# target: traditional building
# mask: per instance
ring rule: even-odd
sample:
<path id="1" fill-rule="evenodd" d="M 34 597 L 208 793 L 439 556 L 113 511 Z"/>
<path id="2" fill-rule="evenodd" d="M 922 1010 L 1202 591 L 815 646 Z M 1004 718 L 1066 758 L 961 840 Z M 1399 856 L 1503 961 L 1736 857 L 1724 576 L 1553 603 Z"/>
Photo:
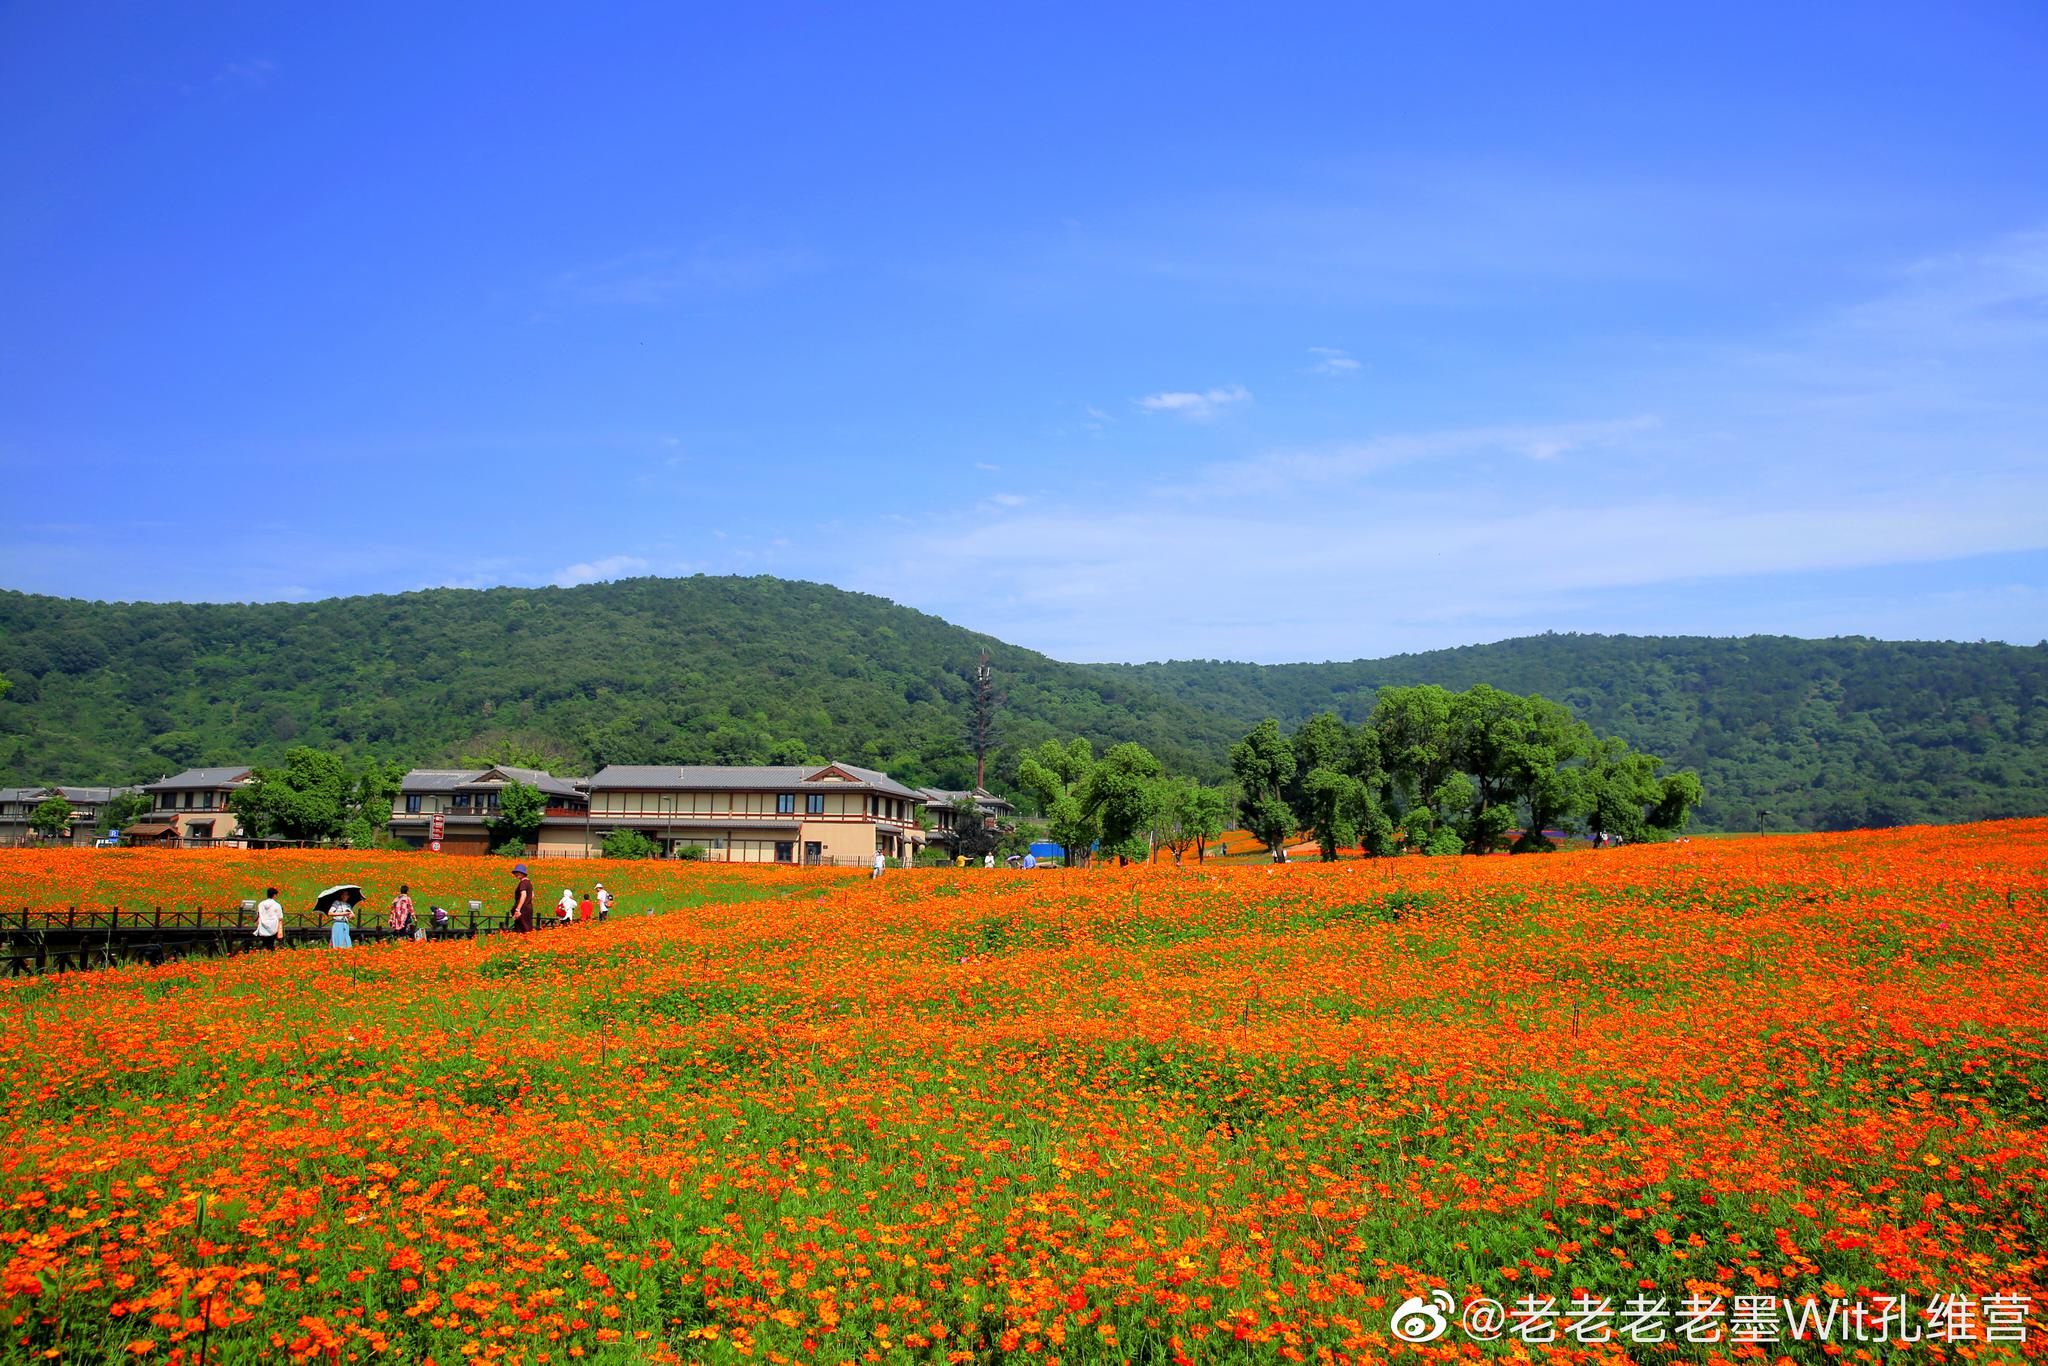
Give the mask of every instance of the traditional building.
<path id="1" fill-rule="evenodd" d="M 406 774 L 394 802 L 388 832 L 414 847 L 425 847 L 433 837 L 434 817 L 441 817 L 443 852 L 473 854 L 490 852 L 489 824 L 498 818 L 501 791 L 514 781 L 538 789 L 547 800 L 536 853 L 582 856 L 587 846 L 589 806 L 583 779 L 558 778 L 541 771 L 502 765 L 484 769 L 417 769 Z"/>
<path id="2" fill-rule="evenodd" d="M 798 766 L 608 766 L 589 781 L 590 818 L 593 846 L 612 830 L 636 829 L 655 841 L 666 855 L 693 846 L 715 861 L 866 865 L 879 853 L 892 859 L 910 859 L 924 838 L 916 817 L 924 795 L 877 771 L 843 764 Z"/>
<path id="3" fill-rule="evenodd" d="M 923 788 L 921 795 L 934 822 L 931 838 L 936 843 L 952 846 L 952 834 L 962 806 L 971 798 L 979 812 L 984 825 L 992 827 L 1006 827 L 1014 814 L 1014 804 L 982 788 L 956 791 L 930 788 Z"/>
<path id="4" fill-rule="evenodd" d="M 252 771 L 248 766 L 193 768 L 141 788 L 152 800 L 152 811 L 124 831 L 124 841 L 140 843 L 174 839 L 185 843 L 218 844 L 242 838 L 240 823 L 229 802 L 233 794 L 249 785 Z"/>
<path id="5" fill-rule="evenodd" d="M 58 785 L 47 787 L 0 788 L 0 846 L 12 846 L 30 843 L 88 845 L 94 840 L 102 806 L 115 796 L 136 791 L 129 787 L 79 786 Z M 51 796 L 61 797 L 71 805 L 69 829 L 65 835 L 54 839 L 36 834 L 28 825 L 29 814 Z"/>

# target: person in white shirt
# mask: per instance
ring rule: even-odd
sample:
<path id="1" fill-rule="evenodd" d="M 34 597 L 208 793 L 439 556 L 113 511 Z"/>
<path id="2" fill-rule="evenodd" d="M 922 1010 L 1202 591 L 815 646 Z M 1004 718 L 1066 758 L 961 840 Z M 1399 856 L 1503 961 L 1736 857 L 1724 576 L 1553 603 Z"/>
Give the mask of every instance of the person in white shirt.
<path id="1" fill-rule="evenodd" d="M 564 888 L 558 906 L 558 918 L 565 922 L 572 922 L 576 919 L 577 903 L 573 890 Z"/>
<path id="2" fill-rule="evenodd" d="M 602 921 L 608 917 L 612 899 L 612 895 L 601 882 L 596 884 L 594 891 L 594 898 L 597 910 L 597 918 Z"/>
<path id="3" fill-rule="evenodd" d="M 276 899 L 278 891 L 274 886 L 266 889 L 265 898 L 257 904 L 254 935 L 265 942 L 266 947 L 274 949 L 281 940 L 283 927 L 283 908 Z"/>
<path id="4" fill-rule="evenodd" d="M 985 853 L 983 865 L 985 869 L 992 870 L 995 866 L 995 858 L 992 852 Z"/>
<path id="5" fill-rule="evenodd" d="M 878 850 L 874 856 L 871 879 L 878 879 L 882 877 L 886 868 L 886 855 Z"/>

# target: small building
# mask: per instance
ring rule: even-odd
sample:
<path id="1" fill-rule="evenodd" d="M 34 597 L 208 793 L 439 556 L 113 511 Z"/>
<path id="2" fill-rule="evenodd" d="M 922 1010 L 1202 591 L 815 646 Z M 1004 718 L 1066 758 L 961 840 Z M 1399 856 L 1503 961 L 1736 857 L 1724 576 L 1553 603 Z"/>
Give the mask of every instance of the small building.
<path id="1" fill-rule="evenodd" d="M 908 861 L 924 840 L 917 816 L 924 795 L 878 771 L 841 763 L 797 766 L 612 765 L 589 780 L 593 851 L 612 830 L 633 829 L 655 841 L 665 855 L 693 847 L 714 861 L 866 865 L 877 855 Z"/>
<path id="2" fill-rule="evenodd" d="M 0 846 L 16 846 L 30 843 L 88 845 L 94 840 L 102 808 L 114 796 L 133 792 L 135 788 L 125 787 L 57 785 L 45 787 L 0 788 Z M 45 801 L 53 796 L 62 797 L 71 807 L 69 825 L 65 835 L 53 838 L 37 834 L 28 825 L 29 816 Z"/>
<path id="3" fill-rule="evenodd" d="M 253 770 L 246 766 L 193 768 L 140 788 L 152 801 L 152 810 L 137 826 L 167 824 L 176 830 L 176 838 L 185 844 L 219 845 L 243 838 L 239 820 L 230 804 L 233 794 L 249 786 Z M 162 837 L 155 832 L 141 832 L 132 826 L 127 835 L 131 842 Z"/>
<path id="4" fill-rule="evenodd" d="M 953 831 L 961 809 L 970 798 L 980 813 L 984 825 L 995 828 L 1007 826 L 1014 814 L 1014 805 L 1007 800 L 980 788 L 969 790 L 951 790 L 923 788 L 921 794 L 934 822 L 931 838 L 933 842 L 949 846 L 953 843 Z"/>
<path id="5" fill-rule="evenodd" d="M 469 854 L 487 853 L 491 847 L 489 825 L 499 815 L 501 791 L 515 781 L 538 789 L 547 800 L 537 850 L 541 854 L 581 856 L 586 848 L 589 808 L 585 780 L 558 777 L 536 770 L 502 765 L 484 769 L 416 769 L 406 774 L 395 800 L 388 828 L 391 835 L 416 848 L 426 847 L 432 837 L 433 817 L 442 817 L 442 852 Z"/>

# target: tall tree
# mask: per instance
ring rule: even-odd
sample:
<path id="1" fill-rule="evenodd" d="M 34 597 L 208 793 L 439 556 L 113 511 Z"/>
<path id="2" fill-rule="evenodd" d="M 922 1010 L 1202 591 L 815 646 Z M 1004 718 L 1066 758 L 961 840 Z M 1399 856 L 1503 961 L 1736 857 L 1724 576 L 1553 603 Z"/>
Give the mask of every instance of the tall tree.
<path id="1" fill-rule="evenodd" d="M 952 804 L 951 848 L 954 854 L 978 863 L 985 855 L 997 851 L 1000 845 L 1002 832 L 993 826 L 972 793 L 966 793 Z"/>
<path id="2" fill-rule="evenodd" d="M 71 827 L 72 807 L 70 801 L 57 793 L 44 799 L 29 812 L 27 822 L 30 829 L 47 838 L 58 838 L 68 835 Z"/>
<path id="3" fill-rule="evenodd" d="M 1150 858 L 1151 849 L 1147 837 L 1162 771 L 1159 760 L 1139 744 L 1128 742 L 1112 747 L 1090 771 L 1081 790 L 1082 807 L 1100 823 L 1103 852 L 1115 855 L 1120 863 Z"/>
<path id="4" fill-rule="evenodd" d="M 1063 848 L 1065 862 L 1072 867 L 1094 846 L 1099 834 L 1099 821 L 1081 797 L 1096 761 L 1089 741 L 1077 737 L 1064 745 L 1050 739 L 1025 755 L 1018 767 L 1018 782 L 1033 796 L 1048 821 L 1049 837 Z"/>
<path id="5" fill-rule="evenodd" d="M 517 843 L 522 849 L 537 840 L 545 816 L 546 798 L 538 787 L 515 781 L 506 784 L 500 791 L 497 815 L 487 822 L 488 835 L 494 849 Z"/>
<path id="6" fill-rule="evenodd" d="M 307 746 L 288 748 L 283 766 L 253 769 L 249 784 L 232 795 L 230 802 L 245 831 L 255 838 L 324 843 L 340 838 L 351 811 L 353 784 L 344 761 L 337 755 Z"/>
<path id="7" fill-rule="evenodd" d="M 1279 860 L 1285 857 L 1285 846 L 1296 827 L 1295 814 L 1285 794 L 1296 776 L 1295 754 L 1274 720 L 1268 717 L 1230 749 L 1230 764 L 1242 788 L 1241 814 L 1247 829 Z"/>

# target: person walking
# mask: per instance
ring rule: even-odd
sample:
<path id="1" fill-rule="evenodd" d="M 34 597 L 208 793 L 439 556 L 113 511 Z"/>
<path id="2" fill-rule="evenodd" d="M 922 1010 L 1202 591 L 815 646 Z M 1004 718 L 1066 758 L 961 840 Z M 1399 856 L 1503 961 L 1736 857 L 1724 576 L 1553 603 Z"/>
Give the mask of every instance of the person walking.
<path id="1" fill-rule="evenodd" d="M 353 905 L 343 896 L 338 896 L 329 903 L 328 913 L 330 918 L 330 947 L 334 949 L 352 949 L 352 937 L 351 924 L 354 914 Z"/>
<path id="2" fill-rule="evenodd" d="M 574 922 L 577 914 L 577 899 L 572 889 L 564 888 L 557 906 L 557 915 L 558 921 L 565 924 Z"/>
<path id="3" fill-rule="evenodd" d="M 524 863 L 516 863 L 511 871 L 516 879 L 510 918 L 513 932 L 522 934 L 532 932 L 534 921 L 534 893 L 527 867 Z"/>
<path id="4" fill-rule="evenodd" d="M 871 873 L 871 880 L 880 879 L 886 870 L 886 855 L 878 850 L 874 856 Z"/>
<path id="5" fill-rule="evenodd" d="M 613 896 L 600 881 L 595 886 L 593 898 L 596 904 L 597 919 L 601 921 L 608 918 Z"/>
<path id="6" fill-rule="evenodd" d="M 266 950 L 275 950 L 281 941 L 283 932 L 283 908 L 277 899 L 278 889 L 270 886 L 256 908 L 254 935 Z"/>
<path id="7" fill-rule="evenodd" d="M 409 884 L 402 884 L 399 893 L 392 901 L 388 919 L 388 928 L 398 937 L 404 939 L 412 938 L 417 927 L 417 919 L 413 901 L 409 893 Z"/>

